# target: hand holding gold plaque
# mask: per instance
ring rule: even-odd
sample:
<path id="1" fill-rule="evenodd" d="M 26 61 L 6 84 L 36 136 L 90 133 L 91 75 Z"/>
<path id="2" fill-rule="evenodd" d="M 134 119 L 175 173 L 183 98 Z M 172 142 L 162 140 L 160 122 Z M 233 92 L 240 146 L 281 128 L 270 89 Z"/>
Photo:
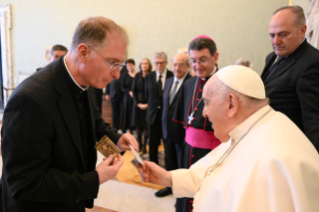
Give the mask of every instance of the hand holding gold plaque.
<path id="1" fill-rule="evenodd" d="M 107 158 L 109 155 L 114 154 L 115 154 L 115 157 L 118 154 L 120 154 L 121 150 L 112 142 L 108 136 L 104 135 L 102 138 L 95 146 L 96 149 Z"/>

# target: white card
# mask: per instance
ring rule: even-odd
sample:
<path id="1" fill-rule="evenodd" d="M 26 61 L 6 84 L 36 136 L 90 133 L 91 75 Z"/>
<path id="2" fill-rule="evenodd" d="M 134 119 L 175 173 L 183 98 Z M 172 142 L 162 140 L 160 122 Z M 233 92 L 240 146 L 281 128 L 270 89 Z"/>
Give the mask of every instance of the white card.
<path id="1" fill-rule="evenodd" d="M 139 163 L 144 166 L 143 162 L 139 154 L 137 154 L 139 153 L 135 151 L 131 145 L 129 145 L 138 163 Z"/>

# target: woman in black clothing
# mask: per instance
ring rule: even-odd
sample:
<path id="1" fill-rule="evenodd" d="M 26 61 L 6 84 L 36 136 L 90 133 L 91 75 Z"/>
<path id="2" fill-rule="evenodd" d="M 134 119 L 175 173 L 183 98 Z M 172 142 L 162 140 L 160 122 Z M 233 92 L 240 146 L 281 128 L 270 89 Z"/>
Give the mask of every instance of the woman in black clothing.
<path id="1" fill-rule="evenodd" d="M 148 132 L 146 118 L 147 100 L 145 96 L 145 90 L 144 79 L 145 75 L 151 72 L 152 68 L 152 66 L 149 59 L 145 58 L 144 59 L 143 58 L 139 64 L 139 66 L 140 72 L 136 74 L 136 75 L 133 81 L 133 85 L 132 88 L 134 101 L 133 112 L 132 125 L 136 127 L 137 131 L 137 136 L 139 144 L 140 150 L 142 150 L 144 154 L 145 152 L 146 154 L 146 145 L 148 138 Z M 144 144 L 142 141 L 142 133 L 144 130 Z"/>
<path id="2" fill-rule="evenodd" d="M 124 134 L 128 129 L 131 134 L 132 134 L 132 127 L 131 125 L 133 101 L 132 87 L 132 83 L 134 78 L 136 74 L 135 67 L 135 61 L 132 59 L 128 59 L 126 62 L 126 66 L 128 70 L 128 73 L 124 74 L 121 78 L 121 89 L 123 93 L 123 114 L 121 117 L 121 128 Z"/>

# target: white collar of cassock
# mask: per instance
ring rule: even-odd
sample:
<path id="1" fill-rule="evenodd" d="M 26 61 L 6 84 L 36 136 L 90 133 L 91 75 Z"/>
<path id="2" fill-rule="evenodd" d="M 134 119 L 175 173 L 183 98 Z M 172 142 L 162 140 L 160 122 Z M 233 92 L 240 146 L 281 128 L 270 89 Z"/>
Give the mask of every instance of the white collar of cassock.
<path id="1" fill-rule="evenodd" d="M 269 110 L 270 110 L 270 106 L 268 105 L 266 105 L 254 113 L 244 121 L 228 133 L 229 137 L 230 136 L 233 143 L 237 142 L 247 131 L 255 122 Z"/>

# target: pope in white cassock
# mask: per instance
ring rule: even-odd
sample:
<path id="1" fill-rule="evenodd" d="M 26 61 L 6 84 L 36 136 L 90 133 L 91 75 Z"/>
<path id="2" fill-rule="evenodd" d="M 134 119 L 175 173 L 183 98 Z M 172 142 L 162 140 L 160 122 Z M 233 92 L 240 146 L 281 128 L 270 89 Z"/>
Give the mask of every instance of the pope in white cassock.
<path id="1" fill-rule="evenodd" d="M 223 68 L 210 78 L 204 88 L 203 97 L 205 104 L 203 115 L 209 118 L 215 131 L 215 136 L 221 140 L 222 144 L 188 169 L 180 169 L 168 172 L 151 162 L 144 161 L 145 167 L 140 166 L 139 171 L 144 181 L 171 187 L 175 197 L 194 197 L 194 211 L 198 212 L 215 211 L 220 212 L 225 211 L 248 212 L 285 212 L 296 211 L 300 212 L 319 211 L 319 155 L 313 145 L 294 123 L 283 114 L 275 111 L 268 105 L 263 84 L 258 74 L 249 68 L 235 65 Z"/>

